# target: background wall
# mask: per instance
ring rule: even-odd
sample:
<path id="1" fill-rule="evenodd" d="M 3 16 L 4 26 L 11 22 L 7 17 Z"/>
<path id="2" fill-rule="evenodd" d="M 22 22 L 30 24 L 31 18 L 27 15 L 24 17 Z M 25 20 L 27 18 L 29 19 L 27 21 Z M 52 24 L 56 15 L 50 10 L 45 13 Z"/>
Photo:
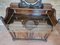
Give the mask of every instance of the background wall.
<path id="1" fill-rule="evenodd" d="M 5 16 L 6 14 L 5 9 L 6 11 L 6 7 L 8 7 L 11 2 L 19 2 L 21 0 L 0 0 L 0 16 L 6 17 Z M 60 17 L 60 0 L 42 0 L 43 3 L 50 3 L 54 6 L 52 7 L 56 9 L 56 15 L 57 21 Z M 33 0 L 29 0 L 31 1 Z"/>

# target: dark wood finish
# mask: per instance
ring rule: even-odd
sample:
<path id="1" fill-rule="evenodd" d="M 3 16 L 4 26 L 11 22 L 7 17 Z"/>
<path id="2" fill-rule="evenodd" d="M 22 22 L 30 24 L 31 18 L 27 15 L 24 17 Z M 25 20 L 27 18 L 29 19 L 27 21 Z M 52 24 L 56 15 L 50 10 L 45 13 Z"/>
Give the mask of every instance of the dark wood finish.
<path id="1" fill-rule="evenodd" d="M 33 10 L 41 10 L 39 11 L 45 10 L 40 14 L 47 15 L 51 22 L 54 27 L 57 23 L 57 21 L 54 14 L 55 11 L 53 10 L 52 5 L 48 3 L 44 3 L 44 8 L 42 9 L 38 9 L 26 8 L 20 8 L 18 7 L 18 3 L 11 3 L 9 8 L 5 9 L 7 10 L 6 13 L 5 22 L 8 23 L 9 23 L 9 22 L 12 18 L 13 17 L 15 16 L 13 15 L 17 15 L 22 17 L 23 18 L 25 19 L 23 20 L 27 20 L 29 17 L 28 18 L 25 16 L 33 13 Z M 22 15 L 21 16 L 21 14 L 22 14 Z"/>
<path id="2" fill-rule="evenodd" d="M 9 6 L 7 9 L 6 7 L 6 15 L 4 20 L 6 24 L 7 24 L 10 18 L 12 19 L 11 16 L 12 15 L 14 11 L 12 8 L 11 10 Z M 12 17 L 13 17 L 14 16 L 12 16 Z"/>
<path id="3" fill-rule="evenodd" d="M 52 10 L 47 12 L 48 14 L 48 16 L 50 20 L 54 27 L 57 23 L 57 21 L 55 16 L 54 13 L 53 8 Z"/>
<path id="4" fill-rule="evenodd" d="M 43 10 L 43 12 L 40 12 L 43 15 L 48 17 L 48 21 L 50 23 L 50 21 L 53 26 L 55 26 L 57 24 L 57 21 L 55 16 L 56 16 L 55 13 L 56 13 L 55 9 L 52 8 L 52 5 L 48 3 L 45 3 L 43 4 L 44 5 L 44 8 L 43 9 L 21 8 L 18 7 L 18 3 L 12 3 L 10 4 L 10 7 L 7 8 L 6 10 L 6 16 L 5 19 L 4 19 L 6 24 L 9 24 L 14 21 L 15 18 L 18 17 L 18 19 L 17 20 L 21 21 L 24 24 L 29 20 L 29 18 L 32 18 L 28 16 L 29 15 L 33 13 L 33 10 L 40 10 L 41 11 Z M 10 34 L 12 35 L 13 39 L 16 39 L 16 38 L 20 39 L 21 38 L 21 39 L 26 39 L 27 38 L 28 39 L 28 36 L 27 36 L 29 32 L 25 32 L 23 31 L 23 32 L 21 32 L 19 31 L 19 32 L 10 32 Z M 52 30 L 48 30 L 48 31 L 46 30 L 48 33 L 45 34 L 45 33 L 43 33 L 41 34 L 41 32 L 39 33 L 40 38 L 43 39 L 43 40 L 46 39 L 50 34 Z M 35 25 L 36 24 L 37 25 L 38 24 L 38 21 L 37 20 L 33 20 Z M 23 19 L 23 21 L 21 21 Z M 23 38 L 21 38 L 22 36 Z M 28 16 L 28 17 L 27 16 Z M 46 17 L 45 18 L 46 18 Z M 27 30 L 27 29 L 26 29 Z M 43 31 L 42 32 L 43 32 Z"/>

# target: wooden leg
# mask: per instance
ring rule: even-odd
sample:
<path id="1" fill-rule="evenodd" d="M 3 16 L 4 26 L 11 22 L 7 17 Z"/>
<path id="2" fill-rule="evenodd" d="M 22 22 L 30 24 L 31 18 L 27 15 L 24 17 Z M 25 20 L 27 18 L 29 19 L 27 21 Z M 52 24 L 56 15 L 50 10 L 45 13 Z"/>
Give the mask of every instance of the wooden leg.
<path id="1" fill-rule="evenodd" d="M 57 23 L 57 21 L 52 11 L 48 11 L 48 16 L 50 21 L 53 26 L 55 26 Z"/>

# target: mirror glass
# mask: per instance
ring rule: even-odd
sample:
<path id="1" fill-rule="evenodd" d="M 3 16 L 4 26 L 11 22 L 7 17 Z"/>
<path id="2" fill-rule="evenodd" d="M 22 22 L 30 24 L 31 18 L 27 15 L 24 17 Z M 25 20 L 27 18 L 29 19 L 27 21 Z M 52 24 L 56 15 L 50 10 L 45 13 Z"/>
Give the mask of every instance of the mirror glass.
<path id="1" fill-rule="evenodd" d="M 34 3 L 38 0 L 25 0 L 26 2 L 30 3 Z"/>

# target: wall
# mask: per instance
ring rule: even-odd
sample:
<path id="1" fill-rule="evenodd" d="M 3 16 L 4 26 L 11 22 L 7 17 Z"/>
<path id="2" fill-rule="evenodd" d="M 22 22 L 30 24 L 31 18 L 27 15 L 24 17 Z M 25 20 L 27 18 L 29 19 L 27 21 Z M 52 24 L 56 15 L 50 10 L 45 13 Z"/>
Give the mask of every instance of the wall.
<path id="1" fill-rule="evenodd" d="M 6 12 L 5 12 L 7 5 L 8 7 L 11 2 L 19 2 L 21 0 L 0 0 L 0 11 L 1 9 L 0 14 L 0 16 L 1 14 L 4 18 L 6 14 Z M 52 7 L 56 9 L 56 15 L 57 21 L 60 17 L 60 8 L 59 10 L 60 6 L 60 0 L 42 0 L 43 3 L 50 3 L 54 6 Z M 30 1 L 31 1 L 32 0 L 30 0 Z M 2 3 L 2 4 L 1 5 L 1 3 Z"/>

